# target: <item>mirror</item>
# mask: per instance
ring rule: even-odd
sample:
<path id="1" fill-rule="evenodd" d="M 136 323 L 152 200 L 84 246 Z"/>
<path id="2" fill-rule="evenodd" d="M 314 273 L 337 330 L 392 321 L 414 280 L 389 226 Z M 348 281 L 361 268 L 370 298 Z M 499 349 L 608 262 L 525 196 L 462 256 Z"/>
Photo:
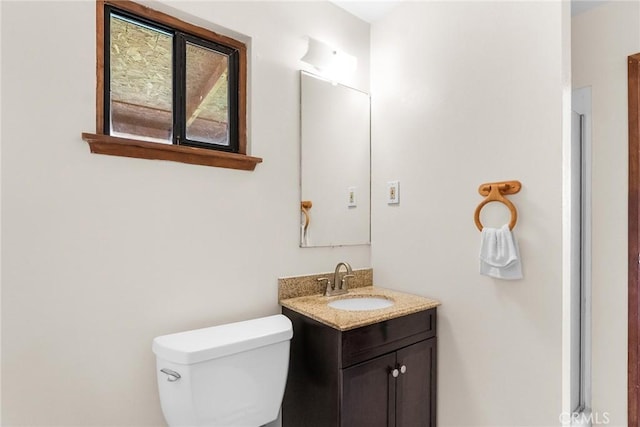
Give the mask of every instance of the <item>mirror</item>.
<path id="1" fill-rule="evenodd" d="M 370 98 L 367 93 L 342 85 L 336 84 L 309 73 L 301 71 L 301 222 L 300 231 L 302 247 L 358 245 L 370 243 Z"/>

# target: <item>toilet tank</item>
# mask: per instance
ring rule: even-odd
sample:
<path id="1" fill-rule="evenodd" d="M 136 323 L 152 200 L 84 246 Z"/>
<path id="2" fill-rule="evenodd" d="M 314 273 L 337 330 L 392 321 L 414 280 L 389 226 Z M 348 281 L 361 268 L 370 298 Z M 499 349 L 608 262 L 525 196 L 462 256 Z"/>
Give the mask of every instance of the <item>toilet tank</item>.
<path id="1" fill-rule="evenodd" d="M 293 332 L 290 320 L 282 314 L 158 337 L 153 340 L 153 350 L 156 355 L 158 385 L 163 415 L 170 426 L 233 426 L 256 427 L 276 420 L 282 400 L 287 376 L 289 357 L 289 345 Z M 175 375 L 164 372 L 177 373 L 179 380 Z"/>

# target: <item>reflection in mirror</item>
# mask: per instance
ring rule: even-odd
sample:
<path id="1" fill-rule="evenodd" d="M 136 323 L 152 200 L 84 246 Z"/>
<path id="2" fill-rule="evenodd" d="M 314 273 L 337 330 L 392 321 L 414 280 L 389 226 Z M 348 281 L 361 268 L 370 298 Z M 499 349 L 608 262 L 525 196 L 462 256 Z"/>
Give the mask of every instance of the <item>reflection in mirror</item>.
<path id="1" fill-rule="evenodd" d="M 356 245 L 370 243 L 370 99 L 367 93 L 342 85 L 330 82 L 306 72 L 301 72 L 301 208 L 305 207 L 301 212 L 301 247 Z"/>

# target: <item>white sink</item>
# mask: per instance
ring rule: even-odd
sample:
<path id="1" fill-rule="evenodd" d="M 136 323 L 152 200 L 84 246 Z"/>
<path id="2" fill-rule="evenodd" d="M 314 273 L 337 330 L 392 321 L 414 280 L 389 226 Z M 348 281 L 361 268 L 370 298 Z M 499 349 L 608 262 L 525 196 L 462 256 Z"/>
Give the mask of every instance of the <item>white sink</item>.
<path id="1" fill-rule="evenodd" d="M 354 297 L 339 299 L 328 303 L 329 307 L 341 310 L 358 311 L 365 311 L 382 309 L 390 307 L 395 303 L 391 300 L 383 297 L 367 296 L 360 297 Z"/>

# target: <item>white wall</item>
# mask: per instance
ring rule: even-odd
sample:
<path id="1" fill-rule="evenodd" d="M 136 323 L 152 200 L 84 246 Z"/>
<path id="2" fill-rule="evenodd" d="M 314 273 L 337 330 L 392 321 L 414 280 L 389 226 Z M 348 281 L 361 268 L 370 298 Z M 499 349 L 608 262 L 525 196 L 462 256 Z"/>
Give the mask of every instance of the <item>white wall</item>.
<path id="1" fill-rule="evenodd" d="M 574 88 L 592 86 L 593 196 L 592 335 L 592 405 L 594 413 L 608 413 L 612 425 L 627 425 L 627 230 L 628 158 L 627 56 L 640 52 L 640 3 L 636 1 L 611 1 L 572 18 L 572 75 Z"/>
<path id="2" fill-rule="evenodd" d="M 372 25 L 373 179 L 372 212 L 372 262 L 378 284 L 439 299 L 438 336 L 438 418 L 440 426 L 558 426 L 562 391 L 562 220 L 563 72 L 567 72 L 563 54 L 566 6 L 558 2 L 405 2 L 386 18 Z M 523 260 L 524 280 L 512 282 L 491 279 L 478 274 L 479 233 L 473 222 L 474 209 L 482 199 L 476 189 L 483 182 L 517 179 L 524 185 L 520 194 L 510 196 L 520 214 L 515 230 Z M 388 206 L 384 199 L 386 181 L 400 180 L 400 206 Z M 486 226 L 499 226 L 508 220 L 499 206 L 484 217 Z"/>
<path id="3" fill-rule="evenodd" d="M 158 6 L 165 11 L 174 8 L 181 17 L 196 16 L 195 23 L 214 22 L 251 38 L 251 154 L 265 159 L 253 173 L 225 169 L 91 154 L 79 134 L 95 131 L 95 2 L 2 2 L 2 321 L 3 425 L 159 425 L 163 423 L 155 382 L 155 360 L 150 348 L 153 336 L 279 312 L 276 277 L 330 270 L 340 260 L 350 261 L 355 268 L 370 266 L 370 247 L 299 249 L 299 59 L 307 48 L 304 36 L 311 35 L 359 57 L 358 76 L 349 84 L 367 90 L 369 83 L 369 26 L 329 3 L 257 2 L 180 2 Z"/>

